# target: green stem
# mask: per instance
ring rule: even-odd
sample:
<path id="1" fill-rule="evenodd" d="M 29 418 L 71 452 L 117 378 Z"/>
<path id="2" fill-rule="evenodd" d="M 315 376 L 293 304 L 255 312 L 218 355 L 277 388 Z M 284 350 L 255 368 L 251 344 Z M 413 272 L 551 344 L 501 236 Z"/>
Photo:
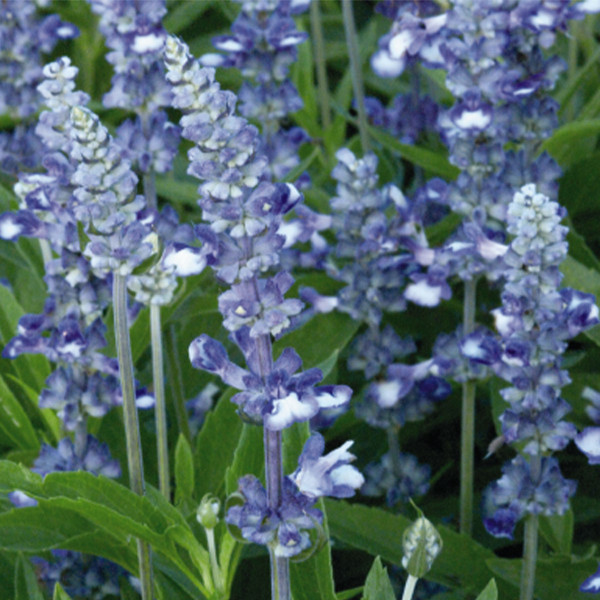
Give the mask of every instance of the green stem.
<path id="1" fill-rule="evenodd" d="M 145 491 L 140 433 L 136 406 L 132 356 L 127 313 L 127 291 L 126 276 L 114 272 L 113 281 L 113 302 L 115 335 L 123 402 L 123 408 L 130 487 L 136 494 L 143 495 Z M 150 548 L 147 542 L 137 539 L 139 571 L 143 600 L 151 600 L 153 596 L 153 582 L 152 567 L 150 561 Z"/>
<path id="2" fill-rule="evenodd" d="M 316 66 L 318 88 L 317 90 L 320 108 L 322 129 L 326 130 L 331 126 L 331 119 L 329 90 L 326 66 L 325 46 L 319 0 L 312 0 L 310 8 L 310 13 L 312 36 L 314 43 L 314 59 Z"/>
<path id="3" fill-rule="evenodd" d="M 220 597 L 223 597 L 225 593 L 224 583 L 222 573 L 218 561 L 215 542 L 214 529 L 210 528 L 205 528 L 207 539 L 210 558 L 212 575 L 215 587 Z"/>
<path id="4" fill-rule="evenodd" d="M 167 362 L 169 370 L 170 388 L 173 392 L 174 408 L 179 432 L 183 434 L 187 441 L 191 443 L 192 439 L 186 408 L 182 373 L 177 354 L 177 342 L 175 328 L 172 324 L 169 328 L 169 334 L 166 339 L 167 347 Z"/>
<path id="5" fill-rule="evenodd" d="M 406 581 L 402 597 L 402 600 L 412 600 L 415 588 L 418 581 L 418 578 L 414 576 L 409 574 Z"/>
<path id="6" fill-rule="evenodd" d="M 523 547 L 523 559 L 521 577 L 520 596 L 520 600 L 533 600 L 534 596 L 535 579 L 537 555 L 538 543 L 538 515 L 534 514 L 528 514 L 525 524 Z M 536 455 L 531 457 L 530 464 L 531 479 L 536 487 L 539 483 L 541 468 L 541 455 Z"/>
<path id="7" fill-rule="evenodd" d="M 461 444 L 461 466 L 460 489 L 460 532 L 470 536 L 472 531 L 473 511 L 474 452 L 475 418 L 475 381 L 469 380 L 462 384 Z M 465 280 L 464 287 L 463 324 L 463 335 L 467 335 L 473 331 L 475 323 L 476 285 L 476 279 Z"/>
<path id="8" fill-rule="evenodd" d="M 160 305 L 150 304 L 151 341 L 153 374 L 153 384 L 156 404 L 155 409 L 155 416 L 157 441 L 159 489 L 166 499 L 170 501 L 170 485 L 169 462 L 167 430 L 167 420 L 164 381 L 164 367 L 162 343 Z"/>
<path id="9" fill-rule="evenodd" d="M 357 107 L 359 131 L 363 153 L 367 153 L 370 149 L 368 131 L 368 126 L 365 109 L 363 81 L 360 60 L 357 37 L 351 0 L 342 0 L 343 17 L 351 69 L 354 92 Z"/>

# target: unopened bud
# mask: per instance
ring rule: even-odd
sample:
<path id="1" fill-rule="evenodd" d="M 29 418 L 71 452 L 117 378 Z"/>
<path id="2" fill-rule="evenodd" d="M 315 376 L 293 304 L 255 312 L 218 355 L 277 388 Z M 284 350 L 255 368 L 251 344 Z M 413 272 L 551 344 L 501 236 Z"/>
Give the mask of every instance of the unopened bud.
<path id="1" fill-rule="evenodd" d="M 197 510 L 196 516 L 199 523 L 206 529 L 214 529 L 219 521 L 220 501 L 214 496 L 210 494 L 206 494 L 203 498 Z"/>
<path id="2" fill-rule="evenodd" d="M 403 547 L 404 555 L 402 560 L 402 564 L 409 574 L 417 578 L 423 577 L 431 568 L 435 559 L 441 551 L 443 543 L 440 535 L 431 522 L 425 518 L 421 511 L 417 509 L 419 513 L 417 520 L 405 530 L 403 537 Z"/>

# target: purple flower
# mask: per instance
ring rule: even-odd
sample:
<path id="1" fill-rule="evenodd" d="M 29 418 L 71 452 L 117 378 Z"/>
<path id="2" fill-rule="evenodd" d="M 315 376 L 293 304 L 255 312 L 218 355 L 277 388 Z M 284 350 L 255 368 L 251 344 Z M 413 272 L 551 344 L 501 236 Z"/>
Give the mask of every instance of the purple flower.
<path id="1" fill-rule="evenodd" d="M 250 474 L 239 479 L 239 491 L 244 499 L 244 504 L 230 508 L 225 518 L 226 522 L 239 528 L 243 537 L 252 542 L 273 547 L 276 556 L 291 557 L 299 554 L 311 545 L 308 531 L 320 525 L 323 516 L 319 510 L 312 508 L 315 500 L 303 495 L 287 476 L 283 481 L 281 504 L 276 507 L 269 507 L 266 492 L 259 480 Z"/>
<path id="2" fill-rule="evenodd" d="M 364 484 L 364 478 L 357 469 L 349 464 L 356 457 L 347 451 L 354 442 L 349 441 L 327 455 L 323 455 L 325 447 L 324 438 L 318 433 L 314 433 L 306 442 L 299 460 L 299 466 L 290 477 L 302 494 L 314 499 L 323 496 L 343 498 L 353 496 L 356 490 Z"/>
<path id="3" fill-rule="evenodd" d="M 578 448 L 587 456 L 589 463 L 593 465 L 600 464 L 600 427 L 587 427 L 575 437 L 575 442 Z"/>

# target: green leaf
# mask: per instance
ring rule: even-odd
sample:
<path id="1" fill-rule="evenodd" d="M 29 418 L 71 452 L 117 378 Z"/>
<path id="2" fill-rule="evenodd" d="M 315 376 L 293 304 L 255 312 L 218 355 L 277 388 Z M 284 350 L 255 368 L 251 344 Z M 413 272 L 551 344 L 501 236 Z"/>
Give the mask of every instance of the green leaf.
<path id="1" fill-rule="evenodd" d="M 9 289 L 4 286 L 0 285 L 0 341 L 4 347 L 16 334 L 18 322 L 24 312 L 12 293 Z M 50 372 L 49 364 L 46 358 L 41 355 L 20 355 L 12 362 L 15 371 L 19 378 L 26 382 L 32 387 L 36 389 L 42 389 L 44 383 Z"/>
<path id="2" fill-rule="evenodd" d="M 230 401 L 234 390 L 229 390 L 219 398 L 215 408 L 209 412 L 196 440 L 196 447 L 194 453 L 196 470 L 195 481 L 196 498 L 200 500 L 207 492 L 220 497 L 225 491 L 224 484 L 225 474 L 231 465 L 242 434 L 243 423 L 236 412 L 236 405 Z M 233 487 L 237 489 L 237 478 Z M 228 489 L 227 493 L 234 491 Z"/>
<path id="3" fill-rule="evenodd" d="M 180 433 L 175 450 L 175 470 L 174 474 L 176 487 L 175 492 L 175 500 L 177 504 L 187 501 L 192 500 L 195 485 L 194 464 L 193 454 L 190 446 L 184 435 Z"/>
<path id="4" fill-rule="evenodd" d="M 540 533 L 555 552 L 565 555 L 570 555 L 571 553 L 574 530 L 574 516 L 573 512 L 570 508 L 562 515 L 556 515 L 548 516 L 540 515 L 539 520 Z"/>
<path id="5" fill-rule="evenodd" d="M 15 590 L 15 600 L 44 600 L 43 595 L 37 583 L 37 579 L 31 562 L 20 553 L 15 564 L 15 578 L 14 582 Z"/>
<path id="6" fill-rule="evenodd" d="M 482 592 L 478 595 L 476 600 L 498 600 L 498 592 L 496 584 L 495 579 L 492 578 Z"/>
<path id="7" fill-rule="evenodd" d="M 292 70 L 292 80 L 302 99 L 303 103 L 303 108 L 295 113 L 293 117 L 296 122 L 307 131 L 311 137 L 320 137 L 321 133 L 321 129 L 318 123 L 317 87 L 314 82 L 313 74 L 314 70 L 313 66 L 312 47 L 308 42 L 297 46 L 298 56 L 297 61 Z"/>
<path id="8" fill-rule="evenodd" d="M 374 561 L 366 580 L 363 593 L 362 600 L 395 600 L 395 594 L 386 570 L 382 564 L 379 555 Z"/>
<path id="9" fill-rule="evenodd" d="M 578 559 L 574 557 L 558 557 L 554 558 L 538 558 L 536 569 L 535 600 L 589 600 L 589 594 L 580 592 L 579 588 L 582 582 L 597 570 L 599 562 L 595 559 Z M 493 557 L 486 562 L 495 575 L 512 584 L 514 590 L 505 596 L 504 592 L 500 591 L 499 598 L 517 598 L 520 584 L 522 563 L 522 559 L 502 559 Z"/>
<path id="10" fill-rule="evenodd" d="M 393 152 L 399 153 L 401 157 L 416 165 L 421 167 L 426 171 L 432 175 L 436 175 L 450 181 L 454 180 L 460 172 L 458 168 L 451 164 L 444 155 L 435 152 L 419 146 L 406 144 L 400 142 L 392 135 L 373 127 L 369 127 L 369 134 L 383 146 Z"/>
<path id="11" fill-rule="evenodd" d="M 326 314 L 318 314 L 303 326 L 285 335 L 274 344 L 274 355 L 278 356 L 284 348 L 292 346 L 303 360 L 303 368 L 306 369 L 327 362 L 331 355 L 342 350 L 354 336 L 360 326 L 360 322 L 343 313 L 333 312 Z"/>
<path id="12" fill-rule="evenodd" d="M 170 10 L 163 20 L 163 24 L 166 30 L 171 33 L 176 34 L 180 32 L 204 14 L 214 3 L 212 0 L 204 0 L 201 2 L 192 2 L 185 0 L 173 9 Z"/>
<path id="13" fill-rule="evenodd" d="M 61 585 L 57 582 L 55 585 L 53 595 L 53 600 L 71 600 L 69 595 L 65 592 Z"/>
<path id="14" fill-rule="evenodd" d="M 16 447 L 22 450 L 28 450 L 39 451 L 40 446 L 37 436 L 29 418 L 23 409 L 20 403 L 15 397 L 2 376 L 0 376 L 0 436 L 11 442 Z"/>
<path id="15" fill-rule="evenodd" d="M 595 141 L 600 131 L 600 119 L 591 119 L 593 120 L 577 121 L 568 123 L 558 128 L 551 137 L 544 141 L 541 147 L 542 151 L 546 151 L 563 167 L 567 167 L 587 157 L 592 149 L 584 142 L 588 141 L 595 146 Z"/>
<path id="16" fill-rule="evenodd" d="M 394 515 L 380 509 L 333 500 L 325 500 L 332 535 L 340 540 L 375 556 L 379 555 L 385 560 L 401 566 L 403 555 L 401 540 L 404 530 L 411 524 L 410 520 L 401 515 Z M 443 540 L 443 551 L 436 559 L 431 570 L 427 575 L 427 579 L 468 594 L 477 595 L 494 574 L 485 561 L 495 558 L 492 551 L 480 545 L 467 536 L 459 534 L 440 524 L 437 528 Z M 500 590 L 500 596 L 504 598 L 504 592 L 511 589 L 505 584 Z"/>
<path id="17" fill-rule="evenodd" d="M 227 468 L 225 480 L 226 490 L 227 495 L 234 493 L 238 487 L 238 482 L 239 478 L 247 474 L 252 474 L 262 480 L 264 470 L 263 431 L 261 427 L 244 423 L 238 441 L 230 467 Z"/>
<path id="18" fill-rule="evenodd" d="M 340 592 L 336 595 L 337 600 L 351 600 L 363 592 L 364 586 L 357 587 L 347 590 Z"/>

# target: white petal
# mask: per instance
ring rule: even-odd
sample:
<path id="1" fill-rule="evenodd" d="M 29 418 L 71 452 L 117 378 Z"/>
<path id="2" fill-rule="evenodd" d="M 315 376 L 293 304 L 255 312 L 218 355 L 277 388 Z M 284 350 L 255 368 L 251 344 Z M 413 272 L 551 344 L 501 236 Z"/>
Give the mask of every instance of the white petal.
<path id="1" fill-rule="evenodd" d="M 433 287 L 428 284 L 426 280 L 419 281 L 421 282 L 411 284 L 407 287 L 404 295 L 409 300 L 419 305 L 432 307 L 439 304 L 442 290 L 440 286 Z"/>

